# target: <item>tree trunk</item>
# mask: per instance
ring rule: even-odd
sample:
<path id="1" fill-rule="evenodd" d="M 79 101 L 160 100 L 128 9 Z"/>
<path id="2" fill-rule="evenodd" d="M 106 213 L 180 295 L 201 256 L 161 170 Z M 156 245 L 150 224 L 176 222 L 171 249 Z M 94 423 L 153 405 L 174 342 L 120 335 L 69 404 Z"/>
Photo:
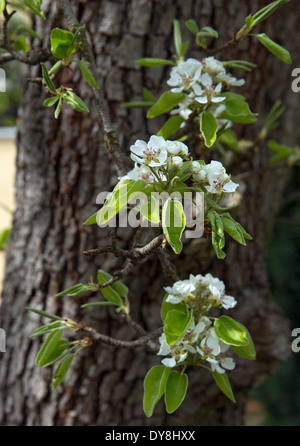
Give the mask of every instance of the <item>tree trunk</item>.
<path id="1" fill-rule="evenodd" d="M 52 109 L 43 108 L 44 90 L 39 84 L 24 81 L 22 101 L 19 112 L 16 190 L 16 207 L 11 238 L 7 251 L 6 273 L 3 288 L 0 325 L 7 333 L 6 353 L 1 356 L 0 373 L 0 424 L 8 425 L 242 425 L 246 400 L 251 389 L 270 375 L 289 354 L 289 331 L 287 322 L 270 297 L 264 255 L 264 250 L 278 206 L 286 175 L 285 169 L 266 172 L 267 150 L 263 145 L 257 153 L 248 153 L 241 159 L 231 160 L 232 175 L 240 175 L 245 186 L 239 220 L 254 237 L 245 248 L 227 240 L 225 261 L 216 260 L 205 238 L 186 243 L 186 249 L 174 259 L 181 279 L 190 274 L 213 272 L 225 282 L 228 291 L 238 299 L 238 306 L 231 314 L 248 327 L 253 336 L 257 352 L 257 361 L 238 360 L 237 369 L 231 373 L 232 386 L 238 403 L 234 405 L 223 396 L 205 371 L 193 370 L 189 371 L 189 390 L 185 402 L 170 418 L 166 415 L 163 405 L 159 403 L 152 418 L 147 419 L 142 412 L 143 379 L 151 366 L 160 363 L 160 358 L 142 348 L 132 351 L 96 344 L 76 358 L 62 385 L 51 393 L 51 370 L 34 366 L 34 360 L 40 346 L 39 340 L 28 338 L 39 324 L 39 318 L 23 308 L 30 306 L 87 323 L 97 328 L 101 333 L 125 340 L 133 340 L 137 334 L 112 310 L 84 311 L 78 307 L 86 301 L 86 297 L 53 298 L 56 293 L 79 282 L 86 283 L 99 267 L 111 273 L 123 265 L 111 254 L 89 259 L 82 254 L 83 250 L 107 244 L 108 230 L 82 225 L 83 221 L 97 210 L 96 197 L 99 192 L 111 190 L 118 180 L 110 156 L 106 151 L 90 89 L 81 79 L 79 73 L 65 70 L 61 82 L 74 88 L 90 107 L 90 114 L 82 115 L 65 106 L 56 121 Z M 143 87 L 148 87 L 157 98 L 166 86 L 169 68 L 143 69 L 135 65 L 135 60 L 144 57 L 169 58 L 174 51 L 172 38 L 174 17 L 180 19 L 184 39 L 193 39 L 184 28 L 184 21 L 193 17 L 200 26 L 210 25 L 217 29 L 225 42 L 242 26 L 245 17 L 267 2 L 202 0 L 186 1 L 158 0 L 131 0 L 126 2 L 77 0 L 72 2 L 80 23 L 85 24 L 90 37 L 104 91 L 108 101 L 112 120 L 121 138 L 122 155 L 128 160 L 129 145 L 139 138 L 145 140 L 160 129 L 161 119 L 148 121 L 140 109 L 127 110 L 121 107 L 122 102 L 141 98 Z M 289 144 L 294 144 L 298 136 L 292 132 L 299 117 L 295 112 L 296 95 L 286 88 L 291 70 L 271 56 L 255 41 L 248 40 L 221 55 L 226 60 L 241 58 L 255 62 L 260 66 L 246 77 L 245 93 L 253 111 L 264 114 L 275 99 L 281 98 L 289 108 L 282 121 L 280 143 L 289 134 Z M 132 315 L 148 331 L 154 330 L 160 326 L 159 308 L 167 278 L 163 277 L 159 259 L 154 255 L 149 262 L 143 264 L 128 278 Z M 300 34 L 295 18 L 300 11 L 299 5 L 288 5 L 273 18 L 269 19 L 267 32 L 293 52 Z M 47 22 L 36 25 L 46 44 L 54 11 L 54 2 L 47 1 Z M 128 247 L 134 231 L 120 228 L 116 232 L 121 247 Z M 40 77 L 40 67 L 28 68 L 28 77 Z M 253 125 L 240 134 L 249 138 L 256 136 Z M 293 43 L 286 37 L 293 31 Z"/>

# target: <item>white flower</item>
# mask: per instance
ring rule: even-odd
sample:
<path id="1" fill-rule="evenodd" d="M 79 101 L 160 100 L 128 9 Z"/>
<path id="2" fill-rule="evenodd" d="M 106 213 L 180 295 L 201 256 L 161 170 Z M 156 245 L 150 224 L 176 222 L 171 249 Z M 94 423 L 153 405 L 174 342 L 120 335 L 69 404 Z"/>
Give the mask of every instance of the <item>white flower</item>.
<path id="1" fill-rule="evenodd" d="M 218 361 L 214 358 L 221 353 L 221 348 L 219 343 L 219 339 L 216 334 L 214 328 L 210 328 L 207 335 L 202 339 L 200 346 L 201 347 L 200 349 L 197 345 L 197 350 L 200 355 L 209 362 L 216 362 Z"/>
<path id="2" fill-rule="evenodd" d="M 183 165 L 183 161 L 181 157 L 177 156 L 173 156 L 171 159 L 171 165 L 177 169 L 180 169 Z"/>
<path id="3" fill-rule="evenodd" d="M 145 164 L 146 166 L 155 167 L 165 165 L 167 161 L 167 157 L 166 142 L 164 138 L 156 135 L 152 135 L 147 143 L 141 140 L 137 140 L 134 145 L 130 146 L 132 160 L 140 164 Z"/>
<path id="4" fill-rule="evenodd" d="M 121 180 L 131 179 L 136 181 L 140 179 L 141 179 L 147 182 L 153 182 L 154 178 L 150 170 L 147 166 L 144 165 L 140 166 L 136 163 L 134 168 L 125 175 L 123 177 L 119 177 L 120 182 Z"/>
<path id="5" fill-rule="evenodd" d="M 208 71 L 210 74 L 215 75 L 222 73 L 226 74 L 225 73 L 225 69 L 221 61 L 220 61 L 216 59 L 212 56 L 205 58 L 202 60 L 203 66 L 203 70 Z"/>
<path id="6" fill-rule="evenodd" d="M 190 166 L 190 171 L 194 174 L 198 174 L 201 170 L 201 164 L 197 161 L 193 161 Z"/>
<path id="7" fill-rule="evenodd" d="M 167 344 L 166 339 L 165 333 L 162 333 L 162 334 L 159 338 L 160 345 L 160 349 L 158 353 L 156 354 L 166 356 L 171 353 L 171 349 L 169 345 Z"/>
<path id="8" fill-rule="evenodd" d="M 207 286 L 212 296 L 215 298 L 217 305 L 221 305 L 223 308 L 227 309 L 234 308 L 237 303 L 234 297 L 225 294 L 225 286 L 224 282 L 219 279 L 214 277 L 209 273 L 204 276 L 199 275 L 194 279 L 198 279 L 200 283 Z"/>
<path id="9" fill-rule="evenodd" d="M 239 185 L 231 180 L 224 167 L 219 161 L 210 161 L 212 162 L 206 166 L 207 172 L 207 179 L 210 184 L 205 186 L 208 192 L 215 194 L 219 194 L 222 192 L 229 193 L 233 193 Z"/>
<path id="10" fill-rule="evenodd" d="M 167 367 L 173 368 L 176 364 L 185 360 L 188 354 L 188 352 L 184 347 L 183 345 L 178 345 L 176 344 L 172 347 L 167 344 L 166 339 L 165 333 L 162 333 L 162 334 L 159 339 L 160 345 L 160 349 L 158 353 L 156 354 L 164 356 L 171 355 L 171 357 L 169 358 L 164 358 L 161 362 Z"/>
<path id="11" fill-rule="evenodd" d="M 207 73 L 201 74 L 201 76 L 199 81 L 204 88 L 204 91 L 199 85 L 192 87 L 196 95 L 195 100 L 202 104 L 207 104 L 209 101 L 213 103 L 218 103 L 223 101 L 226 99 L 225 96 L 218 96 L 221 92 L 222 88 L 222 84 L 220 81 L 215 87 L 212 77 Z"/>
<path id="12" fill-rule="evenodd" d="M 244 79 L 239 79 L 239 80 L 235 77 L 229 74 L 223 73 L 216 75 L 216 80 L 225 84 L 228 86 L 240 86 L 244 85 L 245 81 Z"/>
<path id="13" fill-rule="evenodd" d="M 185 61 L 181 61 L 177 66 L 172 68 L 169 80 L 168 79 L 167 84 L 171 86 L 171 92 L 182 92 L 183 90 L 188 91 L 199 78 L 201 74 L 202 68 L 202 63 L 195 59 L 190 58 Z"/>
<path id="14" fill-rule="evenodd" d="M 176 141 L 167 140 L 166 143 L 166 147 L 168 154 L 173 155 L 178 155 L 187 156 L 189 151 L 188 147 L 183 142 L 174 140 Z"/>
<path id="15" fill-rule="evenodd" d="M 187 280 L 178 281 L 174 283 L 172 287 L 166 287 L 164 288 L 165 290 L 169 295 L 166 300 L 167 302 L 175 304 L 179 303 L 186 297 L 195 290 L 195 287 L 193 283 L 186 279 Z"/>

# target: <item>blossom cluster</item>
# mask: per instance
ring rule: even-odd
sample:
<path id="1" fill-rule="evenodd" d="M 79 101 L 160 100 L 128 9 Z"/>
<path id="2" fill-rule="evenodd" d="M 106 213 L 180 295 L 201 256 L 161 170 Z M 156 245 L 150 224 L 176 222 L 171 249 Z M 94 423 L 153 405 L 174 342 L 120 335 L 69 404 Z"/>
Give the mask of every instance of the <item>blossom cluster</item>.
<path id="1" fill-rule="evenodd" d="M 171 92 L 183 92 L 187 94 L 186 98 L 181 102 L 178 109 L 173 111 L 173 113 L 179 113 L 184 119 L 188 119 L 193 110 L 193 104 L 199 104 L 205 107 L 214 104 L 220 105 L 213 111 L 217 118 L 224 109 L 222 103 L 227 98 L 222 94 L 222 90 L 231 86 L 241 86 L 245 83 L 245 79 L 238 79 L 227 72 L 222 62 L 211 56 L 200 60 L 189 58 L 185 61 L 182 61 L 172 68 L 167 84 L 172 87 Z"/>
<path id="2" fill-rule="evenodd" d="M 191 170 L 193 174 L 193 178 L 196 183 L 202 183 L 207 191 L 212 194 L 230 193 L 234 193 L 237 188 L 239 184 L 232 181 L 230 175 L 228 175 L 224 167 L 221 162 L 212 160 L 209 164 L 201 164 L 195 160 L 191 164 Z"/>
<path id="3" fill-rule="evenodd" d="M 165 291 L 169 294 L 165 301 L 172 304 L 185 303 L 195 315 L 181 339 L 173 345 L 168 345 L 165 333 L 160 336 L 160 349 L 157 355 L 168 356 L 161 361 L 166 367 L 173 367 L 177 364 L 189 360 L 195 364 L 208 362 L 212 370 L 221 373 L 225 373 L 225 370 L 232 370 L 236 367 L 232 358 L 224 354 L 231 347 L 219 339 L 212 324 L 211 320 L 207 315 L 211 307 L 221 307 L 227 310 L 233 308 L 238 303 L 233 296 L 226 295 L 224 283 L 210 274 L 200 275 L 190 275 L 189 279 L 176 282 L 172 287 L 165 287 Z"/>

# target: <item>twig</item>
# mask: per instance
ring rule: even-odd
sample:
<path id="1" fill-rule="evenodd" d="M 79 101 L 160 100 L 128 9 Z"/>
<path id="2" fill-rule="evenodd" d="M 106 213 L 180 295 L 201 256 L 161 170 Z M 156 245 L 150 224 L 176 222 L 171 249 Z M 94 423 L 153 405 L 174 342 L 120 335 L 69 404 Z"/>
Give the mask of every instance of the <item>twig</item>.
<path id="1" fill-rule="evenodd" d="M 128 349 L 136 349 L 137 347 L 141 347 L 148 346 L 153 352 L 157 352 L 158 348 L 157 344 L 153 340 L 159 336 L 163 328 L 160 328 L 151 333 L 145 335 L 136 340 L 132 341 L 125 341 L 113 338 L 102 334 L 93 328 L 89 326 L 81 326 L 81 330 L 89 334 L 94 341 L 99 341 L 111 346 L 127 348 Z"/>

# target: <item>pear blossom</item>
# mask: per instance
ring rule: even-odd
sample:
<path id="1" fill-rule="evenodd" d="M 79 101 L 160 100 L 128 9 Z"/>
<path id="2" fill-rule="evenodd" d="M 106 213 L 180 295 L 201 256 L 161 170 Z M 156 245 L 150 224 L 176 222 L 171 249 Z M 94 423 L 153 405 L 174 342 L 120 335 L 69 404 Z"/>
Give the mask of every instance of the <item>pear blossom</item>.
<path id="1" fill-rule="evenodd" d="M 162 334 L 159 339 L 160 344 L 160 348 L 158 353 L 156 354 L 159 355 L 165 356 L 170 355 L 172 356 L 169 358 L 165 358 L 161 361 L 166 367 L 170 367 L 170 368 L 174 367 L 177 363 L 179 363 L 183 361 L 187 358 L 188 354 L 188 351 L 186 350 L 184 345 L 176 344 L 170 347 L 167 343 L 165 333 L 162 333 Z"/>
<path id="2" fill-rule="evenodd" d="M 125 180 L 127 179 L 131 179 L 136 181 L 141 179 L 145 181 L 146 182 L 153 182 L 154 178 L 150 170 L 147 166 L 144 165 L 140 166 L 136 163 L 135 162 L 135 167 L 122 177 L 119 177 L 119 181 Z"/>
<path id="3" fill-rule="evenodd" d="M 183 142 L 174 140 L 176 141 L 167 140 L 166 143 L 166 148 L 169 155 L 178 155 L 187 156 L 189 151 L 188 147 Z"/>
<path id="4" fill-rule="evenodd" d="M 165 290 L 169 295 L 166 300 L 167 302 L 177 304 L 175 303 L 179 303 L 191 293 L 192 293 L 196 290 L 195 286 L 190 280 L 186 279 L 187 280 L 178 281 L 174 283 L 172 287 L 166 287 L 164 288 Z"/>
<path id="5" fill-rule="evenodd" d="M 225 309 L 230 309 L 235 307 L 237 303 L 236 299 L 232 296 L 226 295 L 225 292 L 225 286 L 224 282 L 219 279 L 214 277 L 208 272 L 204 277 L 200 274 L 196 276 L 190 276 L 190 280 L 196 287 L 199 285 L 206 287 L 206 293 L 204 289 L 203 294 L 207 295 L 210 299 L 214 298 L 216 306 L 221 306 Z"/>
<path id="6" fill-rule="evenodd" d="M 209 74 L 213 75 L 217 75 L 221 73 L 225 75 L 226 71 L 224 67 L 222 62 L 216 59 L 212 56 L 205 58 L 202 61 L 203 67 L 203 71 L 205 71 L 209 72 Z"/>
<path id="7" fill-rule="evenodd" d="M 222 88 L 222 83 L 220 82 L 215 85 L 213 79 L 207 72 L 201 75 L 199 81 L 201 86 L 197 84 L 193 89 L 196 95 L 195 100 L 202 104 L 207 104 L 208 102 L 217 103 L 223 102 L 226 99 L 225 96 L 218 96 L 221 92 Z"/>
<path id="8" fill-rule="evenodd" d="M 145 165 L 151 167 L 156 167 L 161 166 L 166 164 L 167 160 L 167 155 L 166 142 L 164 138 L 160 136 L 152 135 L 147 143 L 141 140 L 137 140 L 133 146 L 132 144 L 130 148 L 131 152 L 131 159 L 137 163 Z"/>
<path id="9" fill-rule="evenodd" d="M 175 167 L 176 169 L 180 169 L 183 165 L 183 159 L 181 157 L 177 156 L 173 156 L 171 159 L 171 166 Z"/>
<path id="10" fill-rule="evenodd" d="M 235 363 L 231 357 L 227 357 L 221 353 L 221 354 L 216 357 L 216 362 L 212 362 L 211 365 L 212 372 L 213 371 L 215 371 L 221 374 L 225 373 L 225 370 L 232 370 L 234 369 L 236 364 Z"/>
<path id="11" fill-rule="evenodd" d="M 202 64 L 197 59 L 190 58 L 185 61 L 181 61 L 177 66 L 172 68 L 169 80 L 168 78 L 167 84 L 171 86 L 171 91 L 176 92 L 189 91 L 190 89 L 196 82 L 199 78 L 201 74 L 202 68 Z"/>
<path id="12" fill-rule="evenodd" d="M 210 164 L 206 166 L 207 168 L 207 179 L 210 184 L 205 186 L 208 192 L 215 194 L 220 194 L 221 192 L 230 193 L 234 193 L 239 184 L 233 182 L 230 178 L 225 169 L 223 165 L 218 161 L 213 160 Z"/>

